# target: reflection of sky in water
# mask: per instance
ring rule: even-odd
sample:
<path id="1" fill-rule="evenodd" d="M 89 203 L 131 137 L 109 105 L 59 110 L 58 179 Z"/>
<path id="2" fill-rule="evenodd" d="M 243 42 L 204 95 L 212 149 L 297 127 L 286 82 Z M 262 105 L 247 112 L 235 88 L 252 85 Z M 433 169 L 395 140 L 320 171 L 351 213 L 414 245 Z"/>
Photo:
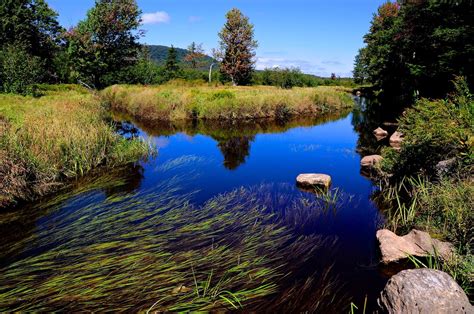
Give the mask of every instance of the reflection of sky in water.
<path id="1" fill-rule="evenodd" d="M 166 132 L 167 136 L 149 135 L 144 130 L 139 130 L 139 134 L 154 144 L 158 151 L 158 156 L 127 171 L 118 177 L 126 177 L 123 187 L 102 188 L 102 192 L 87 193 L 69 200 L 62 205 L 61 210 L 37 219 L 37 230 L 43 230 L 55 223 L 61 223 L 61 217 L 93 202 L 101 202 L 107 197 L 114 197 L 119 192 L 139 191 L 145 194 L 151 191 L 155 191 L 164 184 L 178 185 L 182 192 L 198 191 L 192 196 L 192 201 L 197 204 L 202 204 L 214 196 L 241 187 L 255 187 L 265 184 L 276 191 L 278 186 L 286 186 L 284 193 L 295 195 L 302 193 L 295 186 L 295 177 L 301 173 L 326 173 L 332 177 L 334 189 L 338 189 L 348 201 L 343 202 L 337 212 L 322 219 L 318 219 L 300 228 L 301 235 L 320 235 L 337 239 L 338 246 L 326 256 L 321 256 L 317 259 L 329 258 L 334 259 L 336 271 L 345 284 L 348 294 L 362 301 L 366 293 L 374 297 L 385 281 L 373 266 L 377 258 L 377 249 L 374 236 L 380 217 L 377 209 L 370 200 L 374 187 L 368 179 L 360 175 L 360 157 L 356 150 L 359 136 L 353 129 L 354 116 L 350 115 L 338 120 L 326 122 L 318 125 L 277 129 L 273 134 L 271 129 L 267 133 L 249 132 L 242 134 L 235 130 L 212 130 L 204 133 L 183 131 L 178 128 L 175 132 Z M 291 209 L 281 207 L 282 211 Z"/>

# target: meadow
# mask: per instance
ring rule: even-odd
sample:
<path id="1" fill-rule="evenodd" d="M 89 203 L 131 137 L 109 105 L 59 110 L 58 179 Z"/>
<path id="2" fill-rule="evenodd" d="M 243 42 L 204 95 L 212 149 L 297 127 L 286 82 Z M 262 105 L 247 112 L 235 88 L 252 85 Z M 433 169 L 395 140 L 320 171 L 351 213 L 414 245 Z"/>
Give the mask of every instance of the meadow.
<path id="1" fill-rule="evenodd" d="M 285 120 L 297 116 L 315 116 L 325 113 L 351 107 L 353 103 L 349 88 L 324 86 L 313 88 L 299 88 L 285 89 L 267 86 L 254 86 L 250 87 L 240 86 L 235 87 L 225 86 L 211 86 L 180 81 L 173 81 L 167 84 L 156 86 L 124 85 L 115 85 L 107 88 L 100 93 L 103 98 L 110 105 L 112 109 L 124 112 L 139 120 L 160 121 L 193 120 L 197 119 L 210 120 L 243 120 L 262 119 Z"/>
<path id="2" fill-rule="evenodd" d="M 72 85 L 42 87 L 42 97 L 21 96 L 10 94 L 0 94 L 0 207 L 8 205 L 17 200 L 32 200 L 58 189 L 67 181 L 81 176 L 98 167 L 112 167 L 136 161 L 147 155 L 150 150 L 147 144 L 137 139 L 127 140 L 117 134 L 108 114 L 99 97 L 82 88 Z"/>

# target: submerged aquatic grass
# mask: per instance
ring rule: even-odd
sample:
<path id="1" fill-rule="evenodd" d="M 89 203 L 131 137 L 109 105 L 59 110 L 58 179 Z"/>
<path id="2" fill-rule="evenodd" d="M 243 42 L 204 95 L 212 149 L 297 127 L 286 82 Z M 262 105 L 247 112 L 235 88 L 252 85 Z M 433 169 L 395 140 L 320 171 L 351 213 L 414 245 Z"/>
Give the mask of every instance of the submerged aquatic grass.
<path id="1" fill-rule="evenodd" d="M 118 85 L 112 86 L 101 92 L 101 97 L 115 109 L 129 114 L 138 119 L 153 121 L 173 121 L 190 119 L 225 120 L 244 120 L 264 118 L 278 120 L 286 120 L 295 116 L 317 116 L 329 112 L 352 107 L 354 101 L 346 88 L 322 86 L 315 88 L 295 88 L 288 90 L 268 86 L 236 87 L 223 86 L 219 87 L 203 86 L 193 86 L 171 83 L 165 85 L 155 86 Z"/>
<path id="2" fill-rule="evenodd" d="M 178 193 L 179 177 L 163 183 L 151 192 L 107 194 L 96 192 L 97 183 L 91 182 L 92 188 L 80 188 L 81 195 L 60 196 L 60 201 L 53 199 L 35 209 L 51 216 L 33 232 L 28 233 L 0 256 L 2 279 L 0 286 L 0 311 L 45 311 L 50 309 L 73 311 L 197 311 L 247 309 L 263 310 L 283 306 L 297 306 L 301 309 L 314 310 L 324 308 L 324 302 L 330 295 L 333 309 L 347 304 L 332 269 L 330 260 L 323 271 L 301 277 L 297 275 L 306 263 L 313 263 L 320 250 L 333 248 L 337 239 L 314 235 L 302 236 L 294 229 L 307 219 L 326 213 L 322 199 L 303 199 L 283 193 L 272 194 L 268 187 L 242 188 L 214 197 L 201 206 L 191 205 L 191 194 Z M 302 214 L 304 210 L 315 213 L 305 218 Z M 279 206 L 284 206 L 285 214 L 277 210 Z M 282 284 L 291 278 L 291 284 Z M 117 185 L 124 185 L 119 179 Z"/>

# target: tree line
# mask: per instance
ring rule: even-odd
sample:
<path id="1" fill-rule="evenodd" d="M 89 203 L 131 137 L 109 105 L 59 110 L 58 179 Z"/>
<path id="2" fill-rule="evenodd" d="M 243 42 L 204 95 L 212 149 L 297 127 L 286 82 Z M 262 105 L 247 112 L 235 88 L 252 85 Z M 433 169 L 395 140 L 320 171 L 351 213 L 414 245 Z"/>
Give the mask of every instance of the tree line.
<path id="1" fill-rule="evenodd" d="M 466 78 L 472 90 L 474 79 L 474 6 L 473 1 L 405 0 L 394 2 L 387 2 L 379 7 L 378 11 L 373 17 L 369 31 L 364 38 L 366 46 L 360 50 L 355 60 L 354 77 L 357 83 L 370 83 L 386 97 L 398 96 L 407 103 L 411 103 L 415 98 L 420 97 L 442 98 L 454 88 L 451 82 L 457 76 L 462 76 Z"/>
<path id="2" fill-rule="evenodd" d="M 188 53 L 184 60 L 189 66 L 185 68 L 178 62 L 175 47 L 170 47 L 165 65 L 160 66 L 151 61 L 146 47 L 139 43 L 139 39 L 145 35 L 141 28 L 141 12 L 135 0 L 96 0 L 94 7 L 88 11 L 86 17 L 75 26 L 67 30 L 59 24 L 57 13 L 49 7 L 45 0 L 4 0 L 0 5 L 0 91 L 5 92 L 31 94 L 38 83 L 80 83 L 96 88 L 100 88 L 119 83 L 140 83 L 145 84 L 160 83 L 175 78 L 199 79 L 204 77 L 203 71 L 198 71 L 200 61 L 204 55 L 202 46 L 193 42 L 188 48 Z M 257 43 L 254 39 L 253 25 L 249 21 L 238 9 L 233 9 L 226 14 L 227 21 L 219 35 L 221 45 L 215 51 L 215 57 L 220 66 L 221 80 L 230 80 L 234 85 L 249 84 L 255 65 L 255 50 Z"/>

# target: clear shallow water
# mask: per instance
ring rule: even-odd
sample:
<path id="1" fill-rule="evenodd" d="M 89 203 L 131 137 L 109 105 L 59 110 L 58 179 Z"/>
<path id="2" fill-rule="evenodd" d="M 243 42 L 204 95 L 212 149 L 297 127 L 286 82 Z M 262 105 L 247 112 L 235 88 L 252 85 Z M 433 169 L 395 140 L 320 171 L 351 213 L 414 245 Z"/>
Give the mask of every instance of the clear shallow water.
<path id="1" fill-rule="evenodd" d="M 374 151 L 377 144 L 369 134 L 373 126 L 360 103 L 353 112 L 328 116 L 317 119 L 305 119 L 282 124 L 269 123 L 224 125 L 206 123 L 171 125 L 150 125 L 123 123 L 122 130 L 125 136 L 139 135 L 153 142 L 159 151 L 157 157 L 135 165 L 83 180 L 72 189 L 37 204 L 29 204 L 17 211 L 1 213 L 0 267 L 7 279 L 0 283 L 0 310 L 22 309 L 22 299 L 15 299 L 15 295 L 22 292 L 8 293 L 15 287 L 46 289 L 49 268 L 66 272 L 72 283 L 76 275 L 62 266 L 84 267 L 77 254 L 87 255 L 91 245 L 101 242 L 101 234 L 119 239 L 127 238 L 128 243 L 139 243 L 151 232 L 159 232 L 148 226 L 141 228 L 144 223 L 162 214 L 149 209 L 146 217 L 136 218 L 126 226 L 120 224 L 123 219 L 120 210 L 112 210 L 126 204 L 133 204 L 122 212 L 134 216 L 132 210 L 139 210 L 144 202 L 158 201 L 166 203 L 186 195 L 188 201 L 195 206 L 204 206 L 213 197 L 243 187 L 257 192 L 236 197 L 256 197 L 259 203 L 259 194 L 272 199 L 271 211 L 277 215 L 276 219 L 290 231 L 290 240 L 273 253 L 279 261 L 275 266 L 283 265 L 285 259 L 296 267 L 288 276 L 279 279 L 275 292 L 248 305 L 244 310 L 270 310 L 273 303 L 292 311 L 312 310 L 345 311 L 350 308 L 350 301 L 362 307 L 366 296 L 371 309 L 387 279 L 377 267 L 379 255 L 374 234 L 383 219 L 371 197 L 376 189 L 371 181 L 360 174 L 360 152 Z M 311 210 L 303 205 L 298 208 L 298 219 L 288 201 L 274 201 L 282 196 L 300 204 L 302 200 L 310 202 L 318 198 L 315 194 L 299 190 L 295 185 L 296 175 L 307 172 L 325 173 L 331 175 L 333 182 L 332 187 L 340 196 L 336 206 L 327 212 L 313 216 Z M 28 303 L 40 302 L 56 309 L 71 309 L 86 308 L 89 301 L 51 301 L 51 294 L 41 295 Z M 301 260 L 291 261 L 291 253 L 285 251 L 285 246 L 301 240 L 305 236 L 304 246 L 318 246 L 317 251 L 306 253 Z M 225 229 L 226 237 L 242 237 L 245 229 Z M 111 256 L 124 257 L 134 253 L 135 247 L 131 246 L 127 251 L 116 250 Z M 113 282 L 114 276 L 119 277 L 125 274 L 113 273 L 107 277 L 118 289 L 123 282 Z M 129 304 L 127 309 L 145 309 L 152 304 L 145 303 L 135 306 Z M 167 242 L 168 252 L 175 254 L 180 249 Z M 134 225 L 138 228 L 133 240 L 127 234 Z M 181 228 L 182 222 L 173 225 L 168 232 Z M 60 262 L 52 252 L 64 252 Z M 160 286 L 158 282 L 156 287 L 144 292 L 147 296 Z M 63 281 L 63 289 L 70 289 L 68 281 Z M 106 224 L 118 224 L 109 230 Z M 213 214 L 211 208 L 210 215 L 222 215 L 217 211 Z M 329 244 L 318 244 L 326 239 Z M 297 291 L 292 286 L 304 287 Z M 211 224 L 208 234 L 214 232 Z M 312 244 L 311 237 L 319 239 Z M 191 226 L 194 217 L 189 216 Z M 68 252 L 71 247 L 75 253 Z"/>

